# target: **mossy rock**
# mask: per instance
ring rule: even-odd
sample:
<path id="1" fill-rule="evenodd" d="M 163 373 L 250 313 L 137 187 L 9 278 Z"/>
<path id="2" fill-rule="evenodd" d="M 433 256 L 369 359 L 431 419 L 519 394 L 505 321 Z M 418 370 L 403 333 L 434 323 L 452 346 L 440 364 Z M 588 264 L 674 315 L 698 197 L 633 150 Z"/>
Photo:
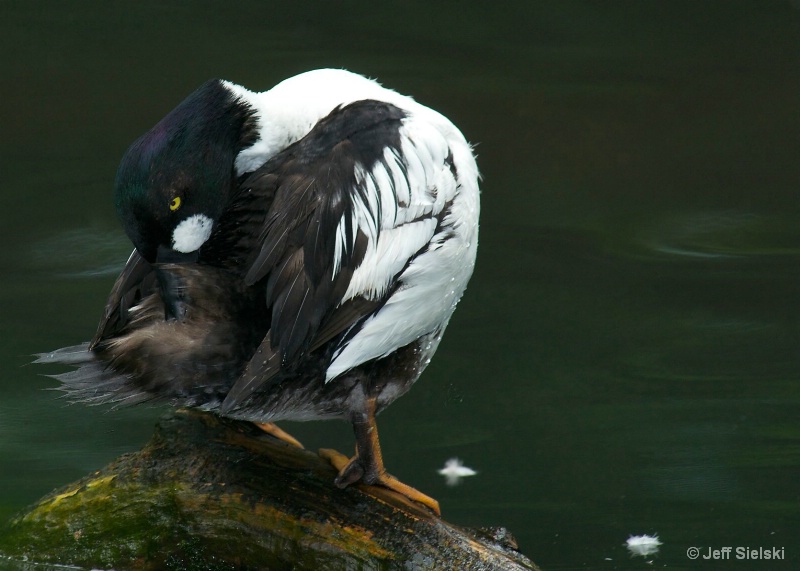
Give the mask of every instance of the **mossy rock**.
<path id="1" fill-rule="evenodd" d="M 13 560 L 96 568 L 133 569 L 169 569 L 366 570 L 379 569 L 528 570 L 537 568 L 517 550 L 512 538 L 503 530 L 483 532 L 458 528 L 436 517 L 426 509 L 384 488 L 358 486 L 340 490 L 332 484 L 336 471 L 316 454 L 280 443 L 248 423 L 227 420 L 208 413 L 180 410 L 161 418 L 152 441 L 140 451 L 123 456 L 82 480 L 52 492 L 26 511 L 12 519 L 0 533 L 0 552 Z"/>

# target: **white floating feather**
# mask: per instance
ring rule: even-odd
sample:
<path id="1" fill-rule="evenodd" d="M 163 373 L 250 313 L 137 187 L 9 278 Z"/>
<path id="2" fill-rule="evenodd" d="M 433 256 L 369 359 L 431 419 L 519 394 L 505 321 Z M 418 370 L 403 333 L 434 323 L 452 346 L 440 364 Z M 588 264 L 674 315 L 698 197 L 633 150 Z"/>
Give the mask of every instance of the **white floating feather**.
<path id="1" fill-rule="evenodd" d="M 461 478 L 476 475 L 477 471 L 463 465 L 462 461 L 457 458 L 452 458 L 446 461 L 444 468 L 440 469 L 438 473 L 445 476 L 447 485 L 454 486 L 460 483 Z"/>
<path id="2" fill-rule="evenodd" d="M 632 555 L 647 556 L 657 553 L 662 544 L 656 535 L 651 536 L 646 534 L 643 535 L 631 536 L 627 539 L 626 544 L 627 548 Z"/>

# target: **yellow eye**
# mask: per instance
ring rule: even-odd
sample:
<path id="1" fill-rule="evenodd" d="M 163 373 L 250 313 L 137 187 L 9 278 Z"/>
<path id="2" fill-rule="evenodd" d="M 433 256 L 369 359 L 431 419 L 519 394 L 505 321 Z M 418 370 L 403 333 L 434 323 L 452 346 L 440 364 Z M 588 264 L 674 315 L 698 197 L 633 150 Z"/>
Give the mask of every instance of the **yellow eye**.
<path id="1" fill-rule="evenodd" d="M 172 211 L 176 211 L 181 205 L 181 198 L 176 196 L 171 201 L 169 205 L 169 209 Z"/>

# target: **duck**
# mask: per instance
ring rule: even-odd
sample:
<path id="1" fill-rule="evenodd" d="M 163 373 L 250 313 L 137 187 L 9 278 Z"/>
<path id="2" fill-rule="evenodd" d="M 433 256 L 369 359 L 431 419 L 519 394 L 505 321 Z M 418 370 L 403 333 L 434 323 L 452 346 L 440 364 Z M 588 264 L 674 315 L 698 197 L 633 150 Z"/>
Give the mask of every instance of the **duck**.
<path id="1" fill-rule="evenodd" d="M 114 203 L 121 225 L 135 247 L 111 290 L 96 333 L 89 342 L 41 354 L 37 362 L 71 365 L 72 370 L 55 376 L 71 401 L 126 406 L 152 401 L 209 411 L 221 416 L 252 422 L 267 430 L 277 421 L 344 420 L 352 423 L 357 451 L 351 458 L 332 450 L 322 452 L 338 471 L 334 484 L 342 488 L 358 483 L 387 487 L 440 514 L 439 502 L 391 476 L 384 467 L 375 416 L 409 390 L 429 364 L 473 272 L 477 250 L 480 205 L 478 168 L 472 147 L 454 124 L 440 113 L 359 74 L 337 69 L 317 69 L 292 77 L 261 93 L 215 78 L 204 83 L 127 148 L 114 180 Z"/>

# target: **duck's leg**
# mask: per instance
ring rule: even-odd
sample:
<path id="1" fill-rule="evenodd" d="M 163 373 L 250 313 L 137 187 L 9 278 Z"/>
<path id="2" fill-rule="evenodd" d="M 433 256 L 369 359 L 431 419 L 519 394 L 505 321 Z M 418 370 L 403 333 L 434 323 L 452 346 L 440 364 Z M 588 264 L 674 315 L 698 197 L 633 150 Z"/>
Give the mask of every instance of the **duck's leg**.
<path id="1" fill-rule="evenodd" d="M 338 487 L 343 488 L 359 481 L 369 485 L 381 485 L 428 507 L 438 515 L 441 514 L 438 502 L 434 499 L 403 483 L 386 472 L 383 462 L 375 416 L 375 398 L 367 398 L 365 404 L 365 411 L 353 413 L 352 420 L 356 441 L 356 454 L 350 459 L 334 450 L 325 449 L 320 451 L 320 455 L 330 461 L 340 472 L 334 482 Z"/>
<path id="2" fill-rule="evenodd" d="M 278 439 L 304 450 L 304 446 L 294 437 L 280 428 L 274 423 L 254 423 L 258 428 Z"/>

